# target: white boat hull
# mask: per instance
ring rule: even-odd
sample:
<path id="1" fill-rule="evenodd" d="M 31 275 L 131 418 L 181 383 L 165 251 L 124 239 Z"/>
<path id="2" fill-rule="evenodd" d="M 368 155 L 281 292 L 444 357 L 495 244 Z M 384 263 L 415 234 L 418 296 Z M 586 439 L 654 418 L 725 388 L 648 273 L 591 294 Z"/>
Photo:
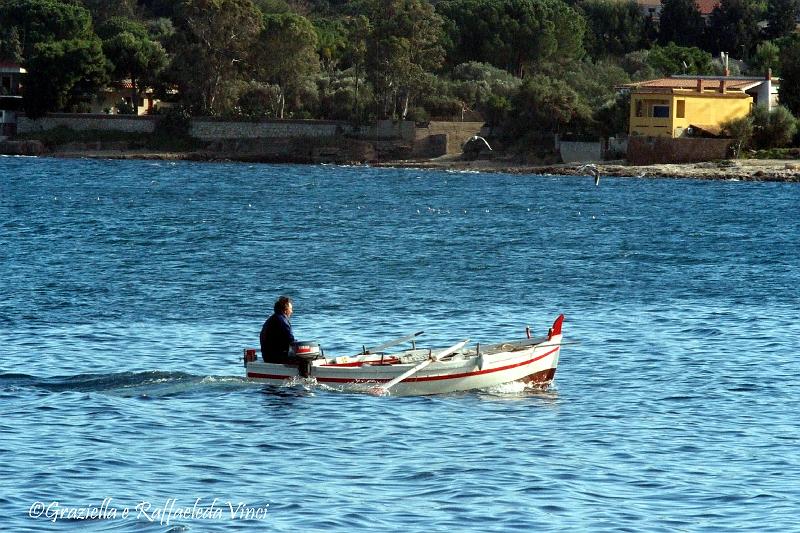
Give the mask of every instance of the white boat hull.
<path id="1" fill-rule="evenodd" d="M 482 352 L 475 349 L 457 352 L 452 358 L 434 362 L 391 388 L 391 395 L 429 395 L 487 388 L 516 381 L 521 381 L 545 388 L 553 381 L 559 358 L 561 341 L 560 323 L 557 319 L 558 329 L 549 335 L 538 340 L 511 342 L 494 346 L 493 350 Z M 391 381 L 410 369 L 424 359 L 426 350 L 411 350 L 392 354 L 378 354 L 344 359 L 356 360 L 337 363 L 334 359 L 313 360 L 306 379 L 312 379 L 318 384 L 346 391 L 366 391 Z M 295 365 L 268 363 L 256 360 L 246 362 L 247 379 L 277 385 L 284 385 L 300 378 L 299 368 Z"/>

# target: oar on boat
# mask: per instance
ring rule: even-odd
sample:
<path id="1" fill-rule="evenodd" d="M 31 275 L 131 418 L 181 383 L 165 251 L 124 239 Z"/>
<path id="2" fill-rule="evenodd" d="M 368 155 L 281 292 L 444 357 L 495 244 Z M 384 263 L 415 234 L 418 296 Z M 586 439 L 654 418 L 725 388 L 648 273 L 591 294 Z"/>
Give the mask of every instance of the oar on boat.
<path id="1" fill-rule="evenodd" d="M 403 343 L 414 339 L 425 332 L 419 330 L 419 332 L 413 333 L 372 347 L 365 348 L 365 353 L 374 353 L 379 352 L 386 349 Z"/>
<path id="2" fill-rule="evenodd" d="M 386 383 L 370 389 L 369 393 L 380 396 L 384 396 L 389 394 L 389 389 L 431 364 L 438 361 L 462 348 L 470 339 L 466 339 L 458 343 L 443 351 L 431 356 L 397 377 Z"/>

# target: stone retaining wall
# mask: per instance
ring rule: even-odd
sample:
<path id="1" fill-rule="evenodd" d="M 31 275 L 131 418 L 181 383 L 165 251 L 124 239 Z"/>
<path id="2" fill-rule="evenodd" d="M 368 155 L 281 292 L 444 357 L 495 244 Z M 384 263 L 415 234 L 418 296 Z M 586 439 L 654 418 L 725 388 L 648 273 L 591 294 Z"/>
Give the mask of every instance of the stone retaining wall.
<path id="1" fill-rule="evenodd" d="M 352 154 L 353 160 L 370 160 L 371 149 L 379 158 L 402 159 L 413 157 L 434 157 L 448 153 L 460 153 L 463 142 L 471 136 L 479 133 L 482 123 L 458 123 L 432 122 L 424 128 L 417 128 L 414 122 L 383 120 L 367 126 L 354 126 L 347 122 L 318 120 L 233 120 L 208 117 L 196 117 L 191 119 L 190 135 L 213 146 L 223 146 L 224 142 L 242 142 L 254 149 L 258 147 L 268 156 L 276 158 L 317 158 L 317 153 L 307 154 L 298 148 L 303 143 L 317 146 L 323 151 Z M 22 115 L 18 119 L 18 134 L 30 134 L 66 126 L 74 131 L 117 131 L 131 133 L 152 133 L 161 117 L 123 115 L 54 113 L 35 120 Z M 354 149 L 348 144 L 346 149 L 328 141 L 356 139 L 370 143 L 374 147 L 367 151 L 360 145 Z M 284 141 L 298 140 L 299 143 L 284 143 Z"/>
<path id="2" fill-rule="evenodd" d="M 137 133 L 152 133 L 158 117 L 152 116 L 114 115 L 100 114 L 69 114 L 54 113 L 35 120 L 29 118 L 23 114 L 17 116 L 17 134 L 34 133 L 53 129 L 60 126 L 65 126 L 77 131 L 97 130 L 102 131 L 119 131 Z"/>
<path id="3" fill-rule="evenodd" d="M 353 129 L 348 123 L 335 121 L 303 121 L 291 120 L 269 121 L 234 121 L 209 118 L 192 118 L 190 134 L 194 137 L 203 140 L 273 138 L 288 138 L 301 137 L 310 138 L 339 136 L 348 133 L 352 133 Z"/>
<path id="4" fill-rule="evenodd" d="M 636 165 L 645 165 L 665 163 L 684 163 L 708 161 L 723 159 L 730 157 L 729 150 L 731 145 L 734 141 L 730 139 L 696 138 L 679 138 L 632 136 L 628 140 L 628 147 L 627 158 L 630 163 Z"/>
<path id="5" fill-rule="evenodd" d="M 381 120 L 370 126 L 353 127 L 350 123 L 342 121 L 308 120 L 234 120 L 205 117 L 191 118 L 191 135 L 202 140 L 273 138 L 315 138 L 340 136 L 345 134 L 378 139 L 399 139 L 412 142 L 415 138 L 415 124 L 409 121 Z M 34 133 L 64 126 L 77 131 L 117 131 L 135 133 L 152 133 L 160 116 L 134 116 L 122 115 L 53 113 L 35 120 L 19 115 L 17 130 L 19 134 Z"/>
<path id="6" fill-rule="evenodd" d="M 471 137 L 480 134 L 484 122 L 447 122 L 431 121 L 425 126 L 416 128 L 415 140 L 420 144 L 421 148 L 430 150 L 433 147 L 440 152 L 435 154 L 428 152 L 419 154 L 422 156 L 431 157 L 443 155 L 461 154 L 464 143 Z M 446 135 L 446 141 L 442 144 L 442 135 Z"/>

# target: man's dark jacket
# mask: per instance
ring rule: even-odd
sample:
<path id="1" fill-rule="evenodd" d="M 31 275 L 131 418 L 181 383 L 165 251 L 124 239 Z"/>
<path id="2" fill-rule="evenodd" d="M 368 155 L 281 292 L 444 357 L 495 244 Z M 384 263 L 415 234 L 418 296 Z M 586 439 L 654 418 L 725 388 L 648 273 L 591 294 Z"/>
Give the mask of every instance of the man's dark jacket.
<path id="1" fill-rule="evenodd" d="M 268 318 L 262 327 L 260 334 L 260 341 L 262 353 L 262 357 L 265 362 L 284 362 L 288 360 L 289 349 L 295 341 L 292 331 L 291 325 L 285 315 L 281 313 L 275 313 Z"/>

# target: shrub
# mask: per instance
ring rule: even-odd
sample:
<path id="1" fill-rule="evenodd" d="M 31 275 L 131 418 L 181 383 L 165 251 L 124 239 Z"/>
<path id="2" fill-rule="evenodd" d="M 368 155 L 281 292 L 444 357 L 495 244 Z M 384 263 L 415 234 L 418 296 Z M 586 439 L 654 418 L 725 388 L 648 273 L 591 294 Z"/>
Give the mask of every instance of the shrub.
<path id="1" fill-rule="evenodd" d="M 186 138 L 190 137 L 191 121 L 191 117 L 188 111 L 182 107 L 170 107 L 163 115 L 156 125 L 154 131 L 155 136 Z"/>
<path id="2" fill-rule="evenodd" d="M 764 106 L 758 106 L 752 111 L 753 123 L 753 143 L 756 149 L 781 148 L 790 144 L 797 130 L 797 120 L 785 106 L 778 106 L 770 111 Z"/>
<path id="3" fill-rule="evenodd" d="M 734 153 L 734 157 L 739 157 L 742 149 L 746 148 L 749 144 L 753 135 L 753 117 L 750 115 L 743 117 L 726 121 L 721 124 L 722 134 L 735 140 L 733 147 Z"/>

